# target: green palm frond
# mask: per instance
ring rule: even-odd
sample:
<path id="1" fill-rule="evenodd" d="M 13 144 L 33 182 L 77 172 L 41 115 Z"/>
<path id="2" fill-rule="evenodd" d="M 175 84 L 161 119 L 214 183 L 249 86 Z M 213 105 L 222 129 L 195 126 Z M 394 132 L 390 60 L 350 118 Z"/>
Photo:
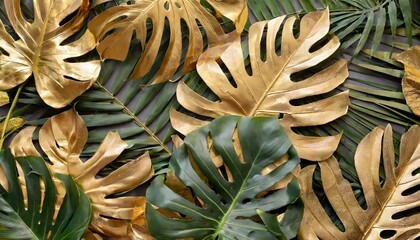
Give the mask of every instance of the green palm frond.
<path id="1" fill-rule="evenodd" d="M 361 0 L 357 1 L 347 0 L 301 0 L 297 1 L 287 0 L 269 0 L 265 1 L 255 0 L 247 0 L 249 8 L 254 15 L 256 19 L 260 21 L 274 18 L 278 16 L 290 14 L 303 14 L 312 11 L 324 9 L 328 7 L 330 9 L 331 33 L 335 33 L 339 37 L 342 42 L 342 49 L 345 49 L 351 45 L 358 43 L 352 55 L 356 55 L 365 47 L 366 43 L 371 42 L 371 48 L 373 52 L 378 49 L 381 40 L 384 33 L 385 29 L 390 29 L 394 43 L 395 41 L 398 27 L 405 27 L 408 45 L 412 45 L 413 37 L 413 31 L 417 30 L 418 13 L 414 12 L 416 2 L 408 0 Z M 367 40 L 371 37 L 371 41 Z"/>

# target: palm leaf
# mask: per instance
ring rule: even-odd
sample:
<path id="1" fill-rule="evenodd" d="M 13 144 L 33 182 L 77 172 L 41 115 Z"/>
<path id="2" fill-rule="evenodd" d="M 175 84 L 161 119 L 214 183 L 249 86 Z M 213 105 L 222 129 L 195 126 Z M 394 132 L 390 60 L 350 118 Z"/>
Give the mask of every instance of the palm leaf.
<path id="1" fill-rule="evenodd" d="M 95 36 L 98 43 L 97 49 L 102 59 L 125 60 L 129 52 L 129 48 L 133 33 L 143 53 L 135 66 L 133 71 L 130 75 L 130 79 L 136 79 L 151 74 L 156 75 L 153 79 L 153 83 L 160 83 L 168 81 L 179 69 L 184 73 L 193 69 L 196 61 L 205 48 L 207 44 L 218 44 L 228 40 L 230 34 L 226 34 L 215 14 L 222 15 L 235 24 L 237 32 L 241 32 L 247 20 L 247 11 L 245 0 L 234 1 L 226 3 L 213 0 L 204 1 L 145 0 L 109 8 L 99 14 L 89 22 L 89 28 Z M 162 43 L 166 37 L 169 41 L 162 49 Z M 158 61 L 158 56 L 164 54 L 162 61 Z M 186 48 L 181 46 L 187 42 Z M 98 0 L 97 4 L 103 2 Z"/>
<path id="2" fill-rule="evenodd" d="M 384 131 L 377 127 L 363 139 L 357 149 L 355 159 L 356 170 L 361 183 L 367 207 L 363 209 L 354 197 L 351 185 L 343 178 L 337 161 L 334 157 L 320 163 L 321 175 L 324 191 L 332 207 L 338 216 L 345 230 L 338 228 L 331 220 L 324 210 L 312 188 L 312 180 L 315 167 L 311 166 L 302 170 L 299 179 L 302 188 L 301 195 L 305 205 L 305 212 L 299 234 L 303 239 L 394 239 L 413 239 L 420 236 L 420 231 L 418 223 L 418 209 L 420 205 L 420 192 L 416 191 L 420 185 L 420 178 L 417 173 L 420 159 L 420 142 L 418 137 L 420 133 L 420 126 L 412 126 L 409 131 L 402 136 L 401 143 L 400 156 L 396 163 L 393 142 L 392 129 L 389 124 Z M 380 173 L 385 172 L 385 179 L 381 182 Z M 381 158 L 381 141 L 383 144 Z M 382 163 L 384 168 L 380 170 Z"/>
<path id="3" fill-rule="evenodd" d="M 80 156 L 88 137 L 88 132 L 84 123 L 75 110 L 72 109 L 51 117 L 42 127 L 39 132 L 40 148 L 47 157 L 49 162 L 48 167 L 51 172 L 71 175 L 77 183 L 91 200 L 92 204 L 92 221 L 89 226 L 89 230 L 110 236 L 121 237 L 126 235 L 135 219 L 143 216 L 145 201 L 143 196 L 118 196 L 140 185 L 150 179 L 154 175 L 150 157 L 147 153 L 132 160 L 126 160 L 124 165 L 110 173 L 105 175 L 98 179 L 97 175 L 103 168 L 115 160 L 127 146 L 117 133 L 109 132 L 93 156 L 85 161 L 80 160 Z M 40 154 L 32 143 L 32 137 L 35 127 L 27 127 L 14 137 L 10 145 L 11 149 L 15 156 L 39 156 Z"/>
<path id="4" fill-rule="evenodd" d="M 146 217 L 150 232 L 158 239 L 172 239 L 185 238 L 202 239 L 231 238 L 235 236 L 240 238 L 275 239 L 275 234 L 271 232 L 262 224 L 254 221 L 252 217 L 257 215 L 256 209 L 263 211 L 273 211 L 296 201 L 298 197 L 298 186 L 293 179 L 285 188 L 273 192 L 267 195 L 263 192 L 268 190 L 279 181 L 285 179 L 299 163 L 299 158 L 286 133 L 274 118 L 251 118 L 232 116 L 225 116 L 215 120 L 210 124 L 191 133 L 185 138 L 185 143 L 175 151 L 170 162 L 171 168 L 183 183 L 190 188 L 197 197 L 198 205 L 180 196 L 164 184 L 162 176 L 157 177 L 148 189 L 146 195 L 148 202 L 146 210 Z M 154 209 L 153 205 L 164 210 L 176 211 L 186 218 L 178 219 L 173 219 L 166 217 Z M 214 162 L 218 154 L 229 170 L 220 173 Z M 267 174 L 263 174 L 263 169 L 281 160 L 280 165 Z M 288 231 L 290 239 L 297 232 Z"/>
<path id="5" fill-rule="evenodd" d="M 89 199 L 70 176 L 61 174 L 54 175 L 62 185 L 65 190 L 65 196 L 61 204 L 58 209 L 58 214 L 55 210 L 57 198 L 57 190 L 52 177 L 43 159 L 39 157 L 20 157 L 14 158 L 9 149 L 0 152 L 0 230 L 0 237 L 7 239 L 80 239 L 91 219 L 91 207 Z M 23 192 L 18 176 L 24 178 L 25 187 L 27 191 Z"/>
<path id="6" fill-rule="evenodd" d="M 345 61 L 339 61 L 312 75 L 295 80 L 293 76 L 317 65 L 333 54 L 339 46 L 338 39 L 334 36 L 328 41 L 319 46 L 318 50 L 312 52 L 309 50 L 329 32 L 328 10 L 321 12 L 315 12 L 307 14 L 300 23 L 300 31 L 298 39 L 293 34 L 293 24 L 297 21 L 295 17 L 286 18 L 285 16 L 268 21 L 260 22 L 252 25 L 249 32 L 249 40 L 243 43 L 254 47 L 250 49 L 249 62 L 243 57 L 240 37 L 238 35 L 233 43 L 212 47 L 200 57 L 197 68 L 204 81 L 219 99 L 215 102 L 197 94 L 180 81 L 177 91 L 177 98 L 181 105 L 190 111 L 199 115 L 213 118 L 224 115 L 261 116 L 267 116 L 280 117 L 280 122 L 285 128 L 298 152 L 300 157 L 311 160 L 318 161 L 328 158 L 335 150 L 341 137 L 339 133 L 332 136 L 318 138 L 296 134 L 291 128 L 316 126 L 330 122 L 346 113 L 348 104 L 348 97 L 347 92 L 325 97 L 320 100 L 297 105 L 291 102 L 297 100 L 327 93 L 333 90 L 343 82 L 347 76 L 347 67 Z M 179 131 L 189 129 L 180 133 L 185 135 L 198 124 L 190 124 L 190 118 L 172 111 L 171 124 Z M 277 32 L 282 32 L 280 41 L 276 41 Z M 248 64 L 253 74 L 248 73 L 244 61 Z M 267 26 L 267 35 L 262 34 Z M 259 46 L 265 44 L 266 51 Z M 276 46 L 281 40 L 281 47 Z M 222 66 L 228 69 L 225 73 Z M 278 48 L 282 54 L 277 53 Z"/>
<path id="7" fill-rule="evenodd" d="M 384 29 L 390 27 L 394 43 L 396 36 L 396 29 L 404 23 L 406 31 L 408 44 L 412 45 L 412 31 L 413 25 L 412 16 L 415 9 L 413 3 L 409 0 L 383 0 L 377 1 L 361 0 L 357 1 L 345 0 L 334 1 L 330 0 L 306 0 L 294 1 L 296 8 L 284 3 L 292 3 L 292 1 L 285 1 L 275 0 L 267 1 L 247 0 L 248 5 L 255 18 L 260 21 L 270 19 L 287 14 L 303 14 L 310 11 L 321 10 L 329 8 L 331 12 L 331 33 L 335 33 L 343 43 L 342 48 L 343 50 L 355 42 L 359 45 L 352 54 L 356 56 L 366 44 L 366 40 L 373 34 L 373 38 L 372 51 L 376 50 L 383 35 Z M 374 30 L 372 24 L 376 26 Z"/>

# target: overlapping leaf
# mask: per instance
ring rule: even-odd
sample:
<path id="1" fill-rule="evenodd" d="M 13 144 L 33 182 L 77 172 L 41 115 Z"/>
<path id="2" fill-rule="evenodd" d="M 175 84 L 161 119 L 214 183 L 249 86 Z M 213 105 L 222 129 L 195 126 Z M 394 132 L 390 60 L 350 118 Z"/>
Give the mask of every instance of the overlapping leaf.
<path id="1" fill-rule="evenodd" d="M 78 39 L 70 43 L 66 42 L 83 28 L 85 20 L 89 14 L 89 0 L 68 0 L 60 1 L 54 0 L 34 1 L 34 21 L 26 19 L 21 10 L 20 0 L 4 1 L 4 5 L 10 25 L 20 39 L 16 40 L 5 30 L 4 22 L 0 22 L 0 44 L 1 48 L 0 61 L 0 90 L 7 90 L 23 83 L 33 74 L 37 90 L 42 99 L 49 105 L 56 108 L 60 108 L 65 106 L 89 88 L 99 75 L 100 61 L 75 62 L 71 59 L 84 55 L 95 47 L 95 41 L 93 36 L 88 30 Z M 69 20 L 66 19 L 75 11 L 75 16 Z"/>
<path id="2" fill-rule="evenodd" d="M 229 35 L 225 33 L 217 18 L 208 11 L 206 7 L 213 8 L 217 12 L 235 23 L 237 32 L 241 32 L 247 19 L 247 9 L 245 0 L 222 1 L 210 0 L 206 1 L 206 6 L 199 0 L 140 0 L 130 5 L 122 5 L 110 8 L 96 16 L 89 24 L 89 28 L 93 33 L 99 43 L 97 49 L 102 59 L 109 59 L 122 60 L 126 59 L 133 33 L 143 48 L 142 55 L 129 78 L 134 79 L 145 76 L 151 72 L 155 77 L 152 83 L 158 83 L 168 81 L 181 65 L 185 73 L 193 68 L 198 58 L 207 44 L 225 43 Z M 183 56 L 183 24 L 188 28 L 187 36 L 188 46 L 187 53 Z M 166 48 L 161 48 L 164 37 L 169 37 L 169 42 Z M 156 61 L 159 54 L 165 54 L 162 62 Z M 153 65 L 157 62 L 159 66 L 157 71 L 153 71 Z M 151 32 L 150 37 L 147 35 Z"/>
<path id="3" fill-rule="evenodd" d="M 304 215 L 299 235 L 304 239 L 381 239 L 385 238 L 400 239 L 414 239 L 420 236 L 419 214 L 420 200 L 420 192 L 416 190 L 420 185 L 420 177 L 418 170 L 420 163 L 420 126 L 414 125 L 401 139 L 400 157 L 397 164 L 395 160 L 392 129 L 389 124 L 385 130 L 376 128 L 362 140 L 357 149 L 355 157 L 355 164 L 358 177 L 362 186 L 367 209 L 361 207 L 354 196 L 350 184 L 342 177 L 338 163 L 334 157 L 320 163 L 322 183 L 326 196 L 345 229 L 339 229 L 331 220 L 320 203 L 312 188 L 314 166 L 307 167 L 302 170 L 299 179 L 301 186 L 301 196 L 305 205 Z M 385 174 L 384 179 L 379 178 L 382 164 Z M 382 144 L 382 156 L 383 160 L 381 160 L 381 142 Z"/>
<path id="4" fill-rule="evenodd" d="M 299 135 L 293 132 L 292 127 L 314 126 L 325 124 L 345 114 L 349 103 L 348 92 L 341 93 L 313 102 L 299 106 L 293 105 L 290 101 L 316 95 L 327 93 L 343 83 L 348 75 L 346 61 L 339 61 L 319 72 L 298 82 L 292 81 L 292 75 L 314 66 L 328 58 L 339 46 L 339 41 L 335 36 L 316 50 L 311 52 L 311 48 L 327 34 L 329 29 L 328 10 L 310 13 L 301 19 L 299 37 L 295 38 L 293 31 L 296 17 L 281 17 L 268 21 L 259 22 L 251 26 L 249 33 L 250 66 L 253 74 L 248 74 L 244 61 L 240 37 L 235 38 L 234 42 L 209 48 L 199 59 L 197 69 L 204 81 L 215 94 L 219 97 L 220 101 L 212 101 L 199 95 L 180 81 L 177 90 L 177 98 L 181 105 L 194 113 L 204 116 L 215 118 L 227 114 L 247 116 L 283 116 L 280 121 L 285 128 L 300 157 L 311 160 L 323 160 L 332 155 L 340 140 L 341 135 L 322 137 L 311 137 Z M 185 135 L 196 127 L 207 123 L 172 111 L 171 122 L 174 128 Z M 276 35 L 282 26 L 281 55 L 276 54 Z M 233 84 L 220 65 L 219 61 L 223 62 L 232 76 Z M 264 54 L 260 44 L 266 40 L 266 60 L 263 60 Z M 263 31 L 267 27 L 267 34 L 264 39 Z"/>
<path id="5" fill-rule="evenodd" d="M 396 38 L 398 27 L 405 26 L 404 32 L 407 37 L 407 41 L 411 46 L 413 39 L 413 14 L 415 8 L 410 0 L 381 0 L 377 1 L 363 0 L 354 1 L 344 0 L 302 0 L 298 1 L 286 0 L 273 0 L 267 1 L 251 0 L 247 0 L 249 7 L 258 20 L 268 20 L 282 15 L 289 14 L 304 13 L 329 8 L 331 11 L 331 32 L 336 34 L 343 43 L 343 49 L 347 49 L 352 44 L 357 43 L 357 47 L 353 51 L 353 55 L 357 55 L 369 41 L 367 40 L 371 38 L 371 48 L 373 53 L 379 47 L 381 39 L 386 29 L 390 30 L 392 37 L 392 45 L 397 43 Z"/>
<path id="6" fill-rule="evenodd" d="M 157 177 L 148 189 L 146 194 L 147 198 L 146 218 L 150 232 L 158 239 L 175 239 L 184 238 L 203 239 L 230 238 L 253 239 L 276 239 L 276 235 L 291 238 L 296 234 L 296 228 L 295 219 L 299 222 L 299 218 L 286 220 L 281 226 L 290 226 L 290 228 L 280 228 L 286 232 L 271 232 L 262 224 L 255 222 L 252 217 L 257 215 L 257 208 L 261 211 L 272 211 L 292 203 L 298 200 L 298 186 L 296 180 L 289 181 L 288 185 L 279 190 L 266 193 L 271 187 L 281 180 L 286 178 L 300 162 L 296 151 L 293 147 L 285 132 L 275 119 L 258 117 L 254 118 L 231 116 L 225 116 L 215 120 L 210 124 L 191 133 L 186 137 L 183 145 L 175 151 L 170 161 L 170 165 L 175 174 L 186 186 L 190 188 L 197 198 L 197 204 L 180 196 L 164 184 L 162 176 Z M 175 211 L 185 217 L 179 219 L 169 218 L 163 215 L 152 206 L 165 210 Z M 262 173 L 266 167 L 279 161 L 283 156 L 288 160 L 284 162 L 267 174 Z M 214 163 L 214 151 L 229 169 L 223 172 Z M 239 149 L 235 147 L 235 133 L 238 135 Z"/>
<path id="7" fill-rule="evenodd" d="M 402 83 L 404 96 L 408 104 L 413 112 L 418 116 L 420 116 L 420 46 L 415 46 L 410 49 L 402 53 L 396 57 L 397 60 L 405 65 L 405 74 Z"/>
<path id="8" fill-rule="evenodd" d="M 76 111 L 72 109 L 55 116 L 48 120 L 40 130 L 39 135 L 41 148 L 51 163 L 49 167 L 53 173 L 70 174 L 92 201 L 93 217 L 89 229 L 109 236 L 126 236 L 131 221 L 142 215 L 144 210 L 145 201 L 144 197 L 129 196 L 117 197 L 108 197 L 111 195 L 118 194 L 135 188 L 150 178 L 153 174 L 153 170 L 149 156 L 145 154 L 138 158 L 129 162 L 103 178 L 96 178 L 98 172 L 115 160 L 128 145 L 121 140 L 118 134 L 114 132 L 108 133 L 103 142 L 93 156 L 84 162 L 80 159 L 80 155 L 86 143 L 88 136 L 87 128 Z M 30 127 L 21 131 L 12 141 L 11 148 L 16 156 L 39 155 L 31 140 L 34 127 Z"/>
<path id="9" fill-rule="evenodd" d="M 54 178 L 63 190 L 65 195 L 57 207 L 57 200 L 58 190 L 55 185 L 52 177 L 43 159 L 39 157 L 18 157 L 15 159 L 11 154 L 10 149 L 0 151 L 0 238 L 5 239 L 80 239 L 88 225 L 90 221 L 92 212 L 90 202 L 87 196 L 79 187 L 70 176 L 61 174 L 56 174 Z"/>

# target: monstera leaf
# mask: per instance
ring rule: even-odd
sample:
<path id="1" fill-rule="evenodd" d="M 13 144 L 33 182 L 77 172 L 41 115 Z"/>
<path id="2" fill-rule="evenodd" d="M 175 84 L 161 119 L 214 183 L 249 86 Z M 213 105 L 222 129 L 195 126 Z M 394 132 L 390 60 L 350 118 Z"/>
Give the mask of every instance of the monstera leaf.
<path id="1" fill-rule="evenodd" d="M 315 166 L 305 168 L 300 172 L 299 180 L 302 187 L 301 192 L 302 199 L 305 205 L 305 209 L 299 235 L 304 239 L 415 239 L 420 237 L 419 212 L 420 202 L 420 193 L 418 189 L 420 185 L 420 176 L 418 172 L 420 164 L 420 127 L 416 125 L 412 127 L 402 136 L 399 160 L 396 167 L 394 151 L 392 129 L 389 124 L 384 131 L 377 127 L 361 141 L 357 149 L 355 157 L 355 166 L 363 191 L 367 206 L 364 210 L 355 199 L 350 183 L 342 177 L 338 163 L 333 157 L 324 162 L 320 162 L 321 175 L 324 191 L 330 203 L 344 226 L 344 230 L 338 228 L 329 218 L 312 189 L 313 174 Z M 380 171 L 385 171 L 385 179 L 380 180 Z M 381 156 L 381 142 L 383 143 Z"/>
<path id="2" fill-rule="evenodd" d="M 9 149 L 5 149 L 0 152 L 0 239 L 80 239 L 88 225 L 91 218 L 91 205 L 89 199 L 75 183 L 71 176 L 56 173 L 55 178 L 65 190 L 65 195 L 61 204 L 58 209 L 58 214 L 55 210 L 57 195 L 57 190 L 52 177 L 43 159 L 39 157 L 20 157 L 14 158 Z M 18 176 L 24 178 L 26 191 L 23 193 Z"/>
<path id="3" fill-rule="evenodd" d="M 66 105 L 89 88 L 96 79 L 99 73 L 100 67 L 100 61 L 76 62 L 72 59 L 83 55 L 95 48 L 95 41 L 93 35 L 88 31 L 75 41 L 68 43 L 68 39 L 80 31 L 84 25 L 84 20 L 89 16 L 89 0 L 55 0 L 33 1 L 34 15 L 33 22 L 21 13 L 21 0 L 13 0 L 9 1 L 3 1 L 10 25 L 20 39 L 15 41 L 6 30 L 4 24 L 0 20 L 0 63 L 0 90 L 7 90 L 23 83 L 33 74 L 38 92 L 42 99 L 49 105 L 56 108 L 60 108 Z M 75 16 L 69 20 L 68 19 L 73 12 L 77 12 Z"/>
<path id="4" fill-rule="evenodd" d="M 209 48 L 199 59 L 197 69 L 200 75 L 211 90 L 219 97 L 220 101 L 215 102 L 198 95 L 180 81 L 177 91 L 177 97 L 181 105 L 196 114 L 214 118 L 227 114 L 247 116 L 276 116 L 283 115 L 280 121 L 288 134 L 300 157 L 311 160 L 323 160 L 331 156 L 339 143 L 341 135 L 326 137 L 309 137 L 296 134 L 292 131 L 292 127 L 299 127 L 321 125 L 334 120 L 345 114 L 349 103 L 348 92 L 344 92 L 321 100 L 297 106 L 290 101 L 330 92 L 344 81 L 348 75 L 346 61 L 340 61 L 309 77 L 296 82 L 291 79 L 292 75 L 314 66 L 321 62 L 334 53 L 339 46 L 338 38 L 334 36 L 327 42 L 312 52 L 311 48 L 327 34 L 329 29 L 328 10 L 327 11 L 310 13 L 301 19 L 299 37 L 295 37 L 293 32 L 296 17 L 281 17 L 268 21 L 259 22 L 252 25 L 249 31 L 249 50 L 251 74 L 248 73 L 244 63 L 241 44 L 241 39 L 238 35 L 234 42 Z M 207 122 L 196 120 L 176 112 L 172 111 L 171 116 L 171 122 L 174 128 L 184 134 Z M 276 52 L 276 36 L 282 26 L 281 55 Z M 233 78 L 233 84 L 223 71 L 220 61 L 224 64 Z M 266 52 L 261 48 L 265 40 Z M 265 28 L 268 34 L 264 37 Z"/>
<path id="5" fill-rule="evenodd" d="M 49 167 L 51 172 L 71 175 L 92 201 L 93 217 L 89 229 L 109 236 L 126 236 L 132 220 L 142 217 L 145 206 L 145 197 L 131 196 L 110 197 L 113 195 L 125 192 L 139 186 L 150 178 L 154 174 L 150 159 L 147 153 L 134 160 L 129 161 L 124 165 L 106 176 L 97 179 L 98 172 L 115 160 L 128 145 L 121 140 L 118 133 L 109 132 L 95 154 L 91 158 L 84 162 L 80 159 L 80 155 L 86 143 L 88 136 L 87 128 L 82 120 L 75 110 L 71 109 L 53 117 L 47 121 L 39 131 L 39 139 L 41 148 L 51 163 Z M 15 156 L 24 156 L 39 155 L 31 140 L 35 127 L 28 127 L 20 132 L 12 141 L 11 148 Z"/>
<path id="6" fill-rule="evenodd" d="M 293 147 L 285 132 L 275 119 L 259 117 L 254 118 L 233 116 L 225 116 L 215 120 L 210 124 L 191 133 L 185 138 L 185 143 L 175 151 L 170 161 L 170 167 L 181 181 L 192 190 L 196 197 L 196 204 L 180 196 L 163 183 L 163 176 L 157 177 L 148 189 L 146 194 L 147 198 L 146 217 L 149 230 L 156 239 L 177 239 L 182 238 L 205 239 L 231 239 L 235 238 L 248 239 L 275 239 L 275 235 L 262 224 L 254 221 L 258 209 L 262 211 L 273 211 L 296 201 L 299 197 L 297 180 L 292 180 L 285 188 L 268 193 L 264 192 L 281 180 L 287 177 L 300 162 L 296 151 Z M 224 173 L 213 162 L 212 155 L 213 150 L 218 153 L 228 168 Z M 261 173 L 265 167 L 278 161 L 285 155 L 289 159 L 268 174 Z M 166 217 L 159 211 L 169 211 L 178 212 L 183 218 L 179 219 Z M 236 149 L 232 138 L 237 134 L 240 148 Z"/>
<path id="7" fill-rule="evenodd" d="M 241 32 L 247 20 L 247 9 L 245 0 L 236 0 L 228 1 L 210 0 L 206 1 L 206 6 L 201 5 L 203 1 L 195 0 L 137 0 L 134 4 L 112 7 L 96 16 L 88 25 L 99 43 L 97 49 L 102 59 L 109 59 L 122 60 L 126 59 L 133 33 L 140 43 L 143 49 L 142 55 L 129 78 L 134 79 L 146 76 L 151 71 L 157 71 L 152 69 L 159 55 L 164 53 L 165 57 L 161 61 L 153 83 L 167 82 L 181 65 L 181 61 L 184 62 L 183 73 L 195 68 L 195 63 L 205 47 L 206 42 L 209 45 L 226 42 L 229 36 L 221 26 L 217 18 L 210 13 L 206 8 L 212 8 L 235 23 L 237 32 Z M 187 26 L 188 49 L 185 56 L 183 56 L 183 28 Z M 165 37 L 169 38 L 169 42 L 165 48 L 160 47 Z M 148 32 L 151 32 L 150 38 Z"/>
<path id="8" fill-rule="evenodd" d="M 406 99 L 407 103 L 415 114 L 420 117 L 420 46 L 415 46 L 410 49 L 402 53 L 396 57 L 397 60 L 405 65 L 405 74 L 402 83 L 404 96 Z"/>

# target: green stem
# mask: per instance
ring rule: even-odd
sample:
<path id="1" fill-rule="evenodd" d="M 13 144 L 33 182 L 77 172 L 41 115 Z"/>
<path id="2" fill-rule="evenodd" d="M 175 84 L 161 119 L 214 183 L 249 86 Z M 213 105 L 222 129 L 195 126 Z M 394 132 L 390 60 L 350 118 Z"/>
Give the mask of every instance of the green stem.
<path id="1" fill-rule="evenodd" d="M 13 111 L 16 105 L 20 94 L 25 84 L 24 83 L 19 86 L 17 91 L 15 95 L 12 103 L 10 107 L 6 117 L 3 123 L 3 128 L 1 133 L 0 144 L 0 150 L 3 148 L 3 144 L 5 139 L 6 130 Z"/>

